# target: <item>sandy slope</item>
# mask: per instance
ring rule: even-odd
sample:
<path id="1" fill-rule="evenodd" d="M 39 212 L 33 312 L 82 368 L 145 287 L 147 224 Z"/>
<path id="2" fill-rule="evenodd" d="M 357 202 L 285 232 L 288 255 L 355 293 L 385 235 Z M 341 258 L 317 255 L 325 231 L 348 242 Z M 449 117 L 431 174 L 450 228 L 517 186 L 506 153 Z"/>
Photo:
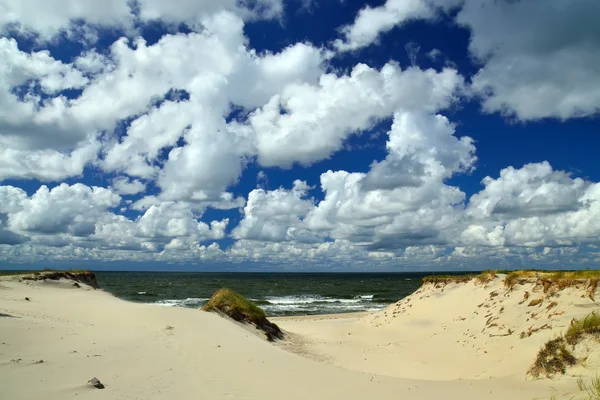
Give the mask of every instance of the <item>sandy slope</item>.
<path id="1" fill-rule="evenodd" d="M 284 345 L 288 350 L 350 370 L 395 377 L 437 381 L 471 379 L 494 381 L 500 378 L 516 383 L 525 381 L 528 370 L 542 345 L 565 331 L 573 318 L 581 318 L 598 308 L 598 303 L 591 299 L 583 287 L 566 288 L 558 292 L 543 293 L 543 287 L 532 282 L 508 290 L 503 283 L 502 275 L 486 285 L 481 285 L 474 280 L 468 283 L 450 284 L 437 288 L 432 284 L 426 285 L 410 296 L 378 313 L 329 320 L 322 317 L 306 318 L 280 318 L 275 320 L 282 328 L 292 333 L 292 342 Z M 560 393 L 575 388 L 574 376 L 596 376 L 600 363 L 599 345 L 584 349 L 588 358 L 586 364 L 569 370 L 566 376 L 557 377 L 555 381 L 544 381 Z M 530 306 L 531 300 L 543 300 L 539 305 Z"/>
<path id="2" fill-rule="evenodd" d="M 69 281 L 24 283 L 4 280 L 0 282 L 0 399 L 292 399 L 509 399 L 549 399 L 551 391 L 548 381 L 527 382 L 522 375 L 532 356 L 506 352 L 506 358 L 519 360 L 506 362 L 497 354 L 518 339 L 509 338 L 505 345 L 495 347 L 484 342 L 481 336 L 470 339 L 462 334 L 466 328 L 475 330 L 475 323 L 459 328 L 455 321 L 464 305 L 429 301 L 417 306 L 415 294 L 412 308 L 405 309 L 406 324 L 395 323 L 393 305 L 384 313 L 355 319 L 349 318 L 325 319 L 313 322 L 309 319 L 283 321 L 283 327 L 301 333 L 311 354 L 322 352 L 332 363 L 348 369 L 317 362 L 286 351 L 215 315 L 195 310 L 128 303 L 103 292 L 84 287 L 75 289 Z M 86 382 L 95 375 L 107 386 L 103 391 L 89 387 Z M 475 304 L 483 294 L 472 287 L 463 300 Z M 526 346 L 533 353 L 548 332 Z M 484 378 L 488 374 L 499 376 L 492 379 L 454 379 L 459 377 Z M 454 340 L 468 340 L 464 347 Z"/>

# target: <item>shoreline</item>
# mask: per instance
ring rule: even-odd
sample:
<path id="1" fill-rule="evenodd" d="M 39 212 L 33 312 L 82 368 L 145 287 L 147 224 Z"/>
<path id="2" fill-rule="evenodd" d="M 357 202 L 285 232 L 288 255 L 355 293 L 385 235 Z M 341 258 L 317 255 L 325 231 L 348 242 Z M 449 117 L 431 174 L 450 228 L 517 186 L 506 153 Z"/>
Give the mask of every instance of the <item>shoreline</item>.
<path id="1" fill-rule="evenodd" d="M 335 313 L 321 314 L 301 315 L 283 316 L 268 316 L 269 319 L 275 322 L 279 321 L 283 322 L 288 321 L 300 321 L 323 320 L 329 320 L 350 319 L 359 318 L 379 312 L 377 311 L 354 311 L 352 312 Z"/>

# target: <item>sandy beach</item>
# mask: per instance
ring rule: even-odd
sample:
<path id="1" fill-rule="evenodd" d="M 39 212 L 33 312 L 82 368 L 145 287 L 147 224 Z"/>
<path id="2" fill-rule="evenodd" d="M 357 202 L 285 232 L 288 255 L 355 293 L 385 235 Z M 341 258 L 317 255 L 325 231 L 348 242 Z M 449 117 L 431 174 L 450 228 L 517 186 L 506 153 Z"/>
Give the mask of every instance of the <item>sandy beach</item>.
<path id="1" fill-rule="evenodd" d="M 22 281 L 4 277 L 0 282 L 0 398 L 13 400 L 36 399 L 354 399 L 548 399 L 553 395 L 567 395 L 576 390 L 574 376 L 594 373 L 592 366 L 597 354 L 591 348 L 587 366 L 579 366 L 558 379 L 528 379 L 526 373 L 542 344 L 565 329 L 572 318 L 579 318 L 592 311 L 597 304 L 576 288 L 565 288 L 556 299 L 558 304 L 547 309 L 550 300 L 545 299 L 534 308 L 523 302 L 525 285 L 506 293 L 499 278 L 484 286 L 471 283 L 449 284 L 442 288 L 426 285 L 412 295 L 380 312 L 326 316 L 273 318 L 288 334 L 287 340 L 272 344 L 248 329 L 215 314 L 192 309 L 162 307 L 127 302 L 83 284 L 76 288 L 70 280 Z M 106 387 L 99 391 L 86 382 L 96 376 Z M 520 334 L 544 324 L 550 325 L 521 339 Z M 541 293 L 532 293 L 530 298 L 543 297 Z"/>

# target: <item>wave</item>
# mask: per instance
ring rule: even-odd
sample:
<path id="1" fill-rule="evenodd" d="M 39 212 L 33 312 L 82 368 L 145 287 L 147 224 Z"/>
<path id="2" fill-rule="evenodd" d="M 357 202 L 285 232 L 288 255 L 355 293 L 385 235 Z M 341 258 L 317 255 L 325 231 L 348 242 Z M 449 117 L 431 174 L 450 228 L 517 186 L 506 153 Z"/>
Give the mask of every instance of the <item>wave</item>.
<path id="1" fill-rule="evenodd" d="M 137 295 L 142 296 L 152 297 L 156 297 L 157 295 L 157 294 L 149 292 L 143 291 L 139 291 L 141 292 L 137 292 Z"/>
<path id="2" fill-rule="evenodd" d="M 325 297 L 317 295 L 302 295 L 298 296 L 292 296 L 270 297 L 266 297 L 266 305 L 275 305 L 298 304 L 330 303 L 345 303 L 352 304 L 369 301 L 373 300 L 374 295 L 359 295 L 351 299 L 339 298 Z"/>
<path id="3" fill-rule="evenodd" d="M 253 298 L 249 299 L 266 311 L 267 316 L 302 315 L 329 314 L 364 311 L 377 311 L 382 309 L 389 304 L 374 300 L 375 295 L 371 294 L 358 295 L 351 298 L 340 298 L 306 294 L 308 295 L 270 296 L 261 299 Z M 210 298 L 187 298 L 185 299 L 169 299 L 156 301 L 152 304 L 168 307 L 176 307 L 199 308 L 207 302 Z"/>
<path id="4" fill-rule="evenodd" d="M 170 307 L 178 307 L 197 308 L 201 306 L 210 299 L 208 298 L 188 298 L 184 299 L 174 299 L 160 300 L 153 303 L 153 304 L 161 306 Z"/>
<path id="5" fill-rule="evenodd" d="M 361 304 L 340 304 L 318 305 L 314 304 L 310 305 L 294 304 L 287 304 L 285 305 L 268 305 L 262 307 L 268 315 L 276 316 L 291 315 L 331 314 L 366 311 L 378 311 L 384 308 L 386 305 L 372 305 L 368 306 Z"/>
<path id="6" fill-rule="evenodd" d="M 260 305 L 268 315 L 276 316 L 287 315 L 330 314 L 363 311 L 377 311 L 382 309 L 388 304 L 380 304 L 374 301 L 374 294 L 364 294 L 362 295 L 357 295 L 352 298 L 346 298 L 328 297 L 317 295 L 307 295 L 267 297 L 263 304 Z"/>

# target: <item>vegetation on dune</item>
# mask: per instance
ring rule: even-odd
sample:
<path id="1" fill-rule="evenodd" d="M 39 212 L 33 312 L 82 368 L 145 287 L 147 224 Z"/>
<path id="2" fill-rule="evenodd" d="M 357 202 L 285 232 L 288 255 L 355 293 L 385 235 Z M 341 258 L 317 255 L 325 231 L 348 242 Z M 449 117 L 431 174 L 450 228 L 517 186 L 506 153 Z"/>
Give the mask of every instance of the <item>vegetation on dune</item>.
<path id="1" fill-rule="evenodd" d="M 543 375 L 549 377 L 557 373 L 565 373 L 567 367 L 577 364 L 577 360 L 567 347 L 566 341 L 562 336 L 549 341 L 540 349 L 534 362 L 528 373 L 535 377 L 539 377 Z"/>
<path id="2" fill-rule="evenodd" d="M 435 286 L 442 285 L 446 285 L 452 283 L 464 283 L 476 279 L 478 283 L 485 284 L 493 280 L 496 276 L 496 271 L 491 270 L 487 270 L 477 274 L 468 274 L 446 275 L 435 275 L 427 276 L 422 279 L 422 284 L 434 284 Z"/>
<path id="3" fill-rule="evenodd" d="M 535 377 L 545 376 L 550 377 L 557 373 L 564 373 L 567 367 L 575 365 L 578 361 L 567 346 L 573 348 L 586 337 L 600 338 L 600 316 L 592 313 L 580 320 L 574 320 L 565 334 L 549 341 L 540 350 L 533 364 L 528 373 Z"/>
<path id="4" fill-rule="evenodd" d="M 477 276 L 469 274 L 470 275 L 437 275 L 427 276 L 422 279 L 422 285 L 429 284 L 433 284 L 437 286 L 439 284 L 445 285 L 451 283 L 460 283 L 469 282 Z"/>
<path id="5" fill-rule="evenodd" d="M 589 335 L 596 337 L 600 337 L 600 317 L 594 312 L 584 318 L 580 320 L 574 320 L 567 331 L 564 336 L 566 341 L 569 345 L 574 346 L 582 340 L 584 336 Z"/>
<path id="6" fill-rule="evenodd" d="M 278 326 L 267 319 L 263 310 L 250 301 L 231 289 L 223 288 L 214 293 L 207 303 L 202 308 L 203 311 L 222 313 L 236 321 L 253 324 L 259 329 L 264 331 L 269 341 L 283 338 L 283 333 Z"/>
<path id="7" fill-rule="evenodd" d="M 580 393 L 573 395 L 569 395 L 568 400 L 600 400 L 600 377 L 596 376 L 596 377 L 591 379 L 590 383 L 586 383 L 582 377 L 577 378 L 577 386 Z M 553 394 L 550 398 L 550 400 L 557 400 L 559 395 Z"/>
<path id="8" fill-rule="evenodd" d="M 0 271 L 0 276 L 7 276 L 22 275 L 27 273 L 29 272 L 23 271 Z"/>
<path id="9" fill-rule="evenodd" d="M 554 288 L 560 290 L 569 287 L 585 284 L 589 296 L 593 299 L 600 277 L 600 270 L 557 271 L 535 270 L 522 270 L 518 271 L 512 271 L 507 273 L 504 279 L 504 285 L 511 290 L 515 285 L 529 283 L 534 279 L 538 281 L 544 288 L 544 294 Z"/>
<path id="10" fill-rule="evenodd" d="M 497 272 L 493 270 L 487 270 L 485 271 L 484 271 L 480 274 L 476 276 L 476 280 L 480 283 L 482 284 L 486 284 L 492 281 L 496 278 L 497 274 Z"/>
<path id="11" fill-rule="evenodd" d="M 534 299 L 533 301 L 532 299 L 528 305 L 530 307 L 531 307 L 539 305 L 543 302 L 543 299 Z"/>
<path id="12" fill-rule="evenodd" d="M 579 397 L 578 400 L 600 400 L 600 378 L 597 376 L 593 378 L 589 384 L 584 381 L 582 377 L 578 378 L 577 383 L 578 389 L 582 392 L 584 397 Z"/>
<path id="13" fill-rule="evenodd" d="M 67 279 L 82 283 L 97 289 L 99 288 L 94 272 L 87 270 L 56 270 L 46 269 L 41 271 L 11 271 L 0 274 L 3 276 L 13 276 L 18 278 L 21 280 L 35 281 L 44 280 L 52 280 Z"/>
<path id="14" fill-rule="evenodd" d="M 469 282 L 474 279 L 478 283 L 484 285 L 492 281 L 500 274 L 504 274 L 503 283 L 508 290 L 512 290 L 517 285 L 530 284 L 533 282 L 543 287 L 543 292 L 551 294 L 569 287 L 580 287 L 584 288 L 588 297 L 593 300 L 600 280 L 600 270 L 559 271 L 537 270 L 519 270 L 515 271 L 497 270 L 488 270 L 478 274 L 436 275 L 427 276 L 422 279 L 422 284 L 432 284 L 437 287 L 443 287 L 452 283 L 462 283 Z"/>

